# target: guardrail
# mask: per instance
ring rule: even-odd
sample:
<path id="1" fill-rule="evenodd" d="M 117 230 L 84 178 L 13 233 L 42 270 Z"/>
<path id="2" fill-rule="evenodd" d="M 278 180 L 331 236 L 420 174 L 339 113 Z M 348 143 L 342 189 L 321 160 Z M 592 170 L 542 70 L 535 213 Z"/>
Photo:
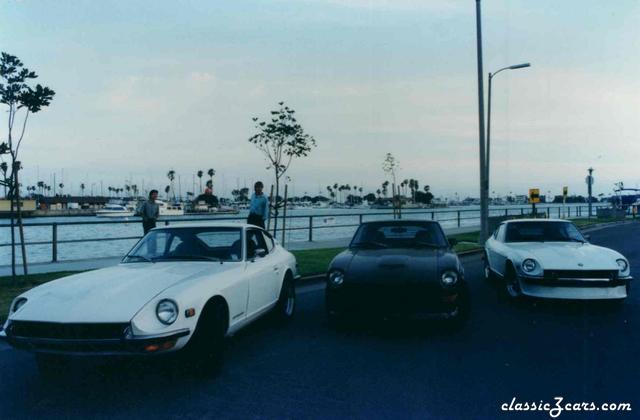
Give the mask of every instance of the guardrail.
<path id="1" fill-rule="evenodd" d="M 284 240 L 286 232 L 305 231 L 309 232 L 305 235 L 307 241 L 314 241 L 314 231 L 322 229 L 349 228 L 358 226 L 368 219 L 376 219 L 392 218 L 395 214 L 391 211 L 379 212 L 299 215 L 278 216 L 278 226 L 283 226 L 283 221 L 286 220 L 284 232 L 280 227 L 275 237 L 281 236 Z M 132 217 L 125 220 L 109 220 L 23 223 L 25 230 L 32 227 L 51 227 L 51 240 L 26 242 L 24 246 L 51 245 L 51 262 L 58 262 L 58 246 L 62 244 L 133 240 L 139 240 L 143 235 L 131 236 L 84 238 L 78 239 L 59 239 L 59 227 L 90 225 L 116 225 L 140 223 L 141 219 L 137 217 Z M 451 227 L 461 227 L 469 220 L 480 220 L 478 215 L 468 216 L 472 213 L 479 213 L 479 209 L 455 209 L 451 210 L 443 209 L 406 209 L 402 211 L 402 218 L 414 218 L 422 216 L 428 220 L 433 220 L 447 224 Z M 537 213 L 544 214 L 548 217 L 568 218 L 588 216 L 588 205 L 568 207 L 554 206 L 538 206 Z M 163 218 L 158 222 L 168 225 L 174 222 L 207 221 L 245 221 L 246 217 L 237 216 L 233 217 L 220 216 L 180 216 L 182 217 Z M 530 213 L 531 206 L 524 207 L 494 207 L 489 210 L 489 217 L 514 216 L 523 216 Z M 322 226 L 314 223 L 316 218 L 357 218 L 357 223 L 334 224 Z M 0 243 L 0 247 L 9 247 L 12 243 Z M 10 228 L 10 224 L 2 224 L 0 229 Z M 600 206 L 593 205 L 592 214 Z M 306 225 L 300 221 L 307 219 Z M 450 215 L 453 217 L 441 217 Z M 297 225 L 292 221 L 298 221 Z"/>

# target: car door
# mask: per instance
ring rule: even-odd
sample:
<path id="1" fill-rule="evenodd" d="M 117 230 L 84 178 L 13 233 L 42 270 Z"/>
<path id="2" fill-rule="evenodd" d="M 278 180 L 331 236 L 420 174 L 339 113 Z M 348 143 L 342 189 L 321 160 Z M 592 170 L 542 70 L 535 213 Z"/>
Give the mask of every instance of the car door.
<path id="1" fill-rule="evenodd" d="M 275 240 L 265 231 L 261 231 L 267 247 L 268 253 L 267 257 L 272 267 L 272 277 L 271 281 L 272 291 L 272 301 L 276 302 L 279 297 L 281 289 L 281 282 L 284 277 L 284 271 L 283 256 L 280 248 L 276 247 Z"/>
<path id="2" fill-rule="evenodd" d="M 246 230 L 245 238 L 246 256 L 246 271 L 249 282 L 248 311 L 248 317 L 252 317 L 257 315 L 268 308 L 273 302 L 273 281 L 275 271 L 264 238 L 259 229 L 250 228 Z M 263 250 L 264 254 L 262 257 L 259 250 Z"/>

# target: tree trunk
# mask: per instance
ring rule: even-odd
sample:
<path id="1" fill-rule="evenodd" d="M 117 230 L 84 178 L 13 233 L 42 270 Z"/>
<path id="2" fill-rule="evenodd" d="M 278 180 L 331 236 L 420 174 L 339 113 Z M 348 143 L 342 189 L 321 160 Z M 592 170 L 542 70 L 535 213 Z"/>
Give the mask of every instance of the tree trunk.
<path id="1" fill-rule="evenodd" d="M 27 276 L 28 272 L 27 267 L 27 262 L 26 249 L 24 237 L 24 231 L 22 221 L 22 215 L 20 201 L 20 197 L 18 175 L 18 167 L 15 170 L 15 194 L 17 206 L 17 220 L 19 229 L 21 246 L 21 250 L 23 266 L 23 275 Z"/>
<path id="2" fill-rule="evenodd" d="M 10 212 L 11 246 L 11 258 L 12 276 L 12 280 L 15 284 L 16 280 L 16 266 L 15 243 L 15 236 L 14 225 L 15 227 L 14 218 L 14 203 L 15 195 L 13 189 L 15 185 L 14 180 L 14 173 L 12 169 L 12 173 L 10 178 L 11 182 L 9 190 L 10 198 Z"/>
<path id="3" fill-rule="evenodd" d="M 277 168 L 276 170 L 276 184 L 275 188 L 274 213 L 274 238 L 277 238 L 278 214 L 278 210 L 279 206 L 278 200 L 279 190 L 279 174 Z"/>

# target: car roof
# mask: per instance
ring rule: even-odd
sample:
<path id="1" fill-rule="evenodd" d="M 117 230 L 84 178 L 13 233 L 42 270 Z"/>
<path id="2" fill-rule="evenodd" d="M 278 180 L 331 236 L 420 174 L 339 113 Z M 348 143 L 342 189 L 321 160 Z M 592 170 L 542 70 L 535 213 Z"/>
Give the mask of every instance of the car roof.
<path id="1" fill-rule="evenodd" d="M 154 229 L 159 230 L 163 229 L 186 228 L 214 228 L 218 227 L 225 228 L 254 228 L 263 229 L 259 227 L 251 224 L 243 223 L 221 222 L 214 222 L 210 223 L 202 222 L 188 222 L 186 223 L 174 224 L 159 226 Z"/>
<path id="2" fill-rule="evenodd" d="M 569 220 L 553 218 L 546 218 L 542 219 L 538 218 L 526 218 L 524 219 L 513 219 L 504 221 L 505 224 L 510 223 L 532 222 L 543 222 L 541 223 L 550 222 L 566 222 L 571 223 L 571 221 Z"/>
<path id="3" fill-rule="evenodd" d="M 439 224 L 437 223 L 439 222 L 430 220 L 408 219 L 392 219 L 390 220 L 382 220 L 368 221 L 361 223 L 364 224 L 389 223 L 393 223 L 397 224 L 408 223 L 408 224 L 413 223 L 422 223 L 422 224 L 426 223 Z"/>

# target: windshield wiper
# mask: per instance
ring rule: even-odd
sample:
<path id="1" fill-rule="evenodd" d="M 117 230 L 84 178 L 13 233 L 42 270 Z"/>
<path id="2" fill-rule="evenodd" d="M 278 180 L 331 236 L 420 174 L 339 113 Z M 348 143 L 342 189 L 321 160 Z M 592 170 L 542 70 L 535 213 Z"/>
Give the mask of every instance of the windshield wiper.
<path id="1" fill-rule="evenodd" d="M 417 241 L 413 243 L 417 246 L 435 248 L 440 248 L 444 246 L 427 242 L 425 242 Z"/>
<path id="2" fill-rule="evenodd" d="M 365 247 L 370 246 L 380 248 L 388 248 L 388 245 L 378 242 L 370 241 L 366 241 L 368 242 L 363 242 L 355 243 L 354 246 L 359 247 Z"/>
<path id="3" fill-rule="evenodd" d="M 204 260 L 209 261 L 222 262 L 222 259 L 219 258 L 200 255 L 187 255 L 183 256 L 169 256 L 157 257 L 156 260 Z"/>
<path id="4" fill-rule="evenodd" d="M 144 256 L 140 255 L 128 255 L 126 256 L 127 260 L 131 258 L 138 258 L 142 259 L 146 262 L 155 263 L 155 261 L 154 260 Z"/>

